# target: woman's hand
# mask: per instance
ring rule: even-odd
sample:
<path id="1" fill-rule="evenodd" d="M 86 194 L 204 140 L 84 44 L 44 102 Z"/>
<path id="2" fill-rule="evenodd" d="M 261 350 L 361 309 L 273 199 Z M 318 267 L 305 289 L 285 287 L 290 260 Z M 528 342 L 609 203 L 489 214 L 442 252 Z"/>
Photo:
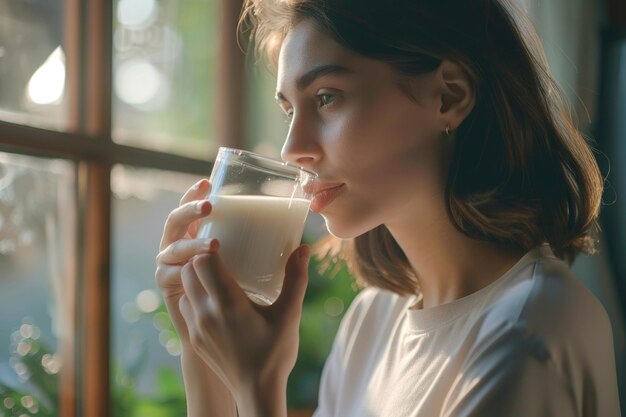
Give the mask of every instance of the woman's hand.
<path id="1" fill-rule="evenodd" d="M 184 293 L 181 278 L 181 268 L 195 256 L 207 253 L 216 248 L 216 244 L 209 240 L 203 240 L 195 239 L 199 225 L 199 220 L 210 214 L 211 204 L 203 198 L 210 192 L 210 184 L 208 180 L 203 179 L 190 188 L 181 198 L 179 207 L 173 210 L 169 215 L 166 221 L 160 245 L 160 251 L 156 258 L 157 269 L 155 275 L 156 281 L 163 295 L 169 314 L 183 344 L 189 343 L 189 337 L 186 326 L 179 310 L 179 300 Z"/>
<path id="2" fill-rule="evenodd" d="M 234 280 L 218 255 L 219 251 L 196 256 L 182 268 L 182 280 L 185 294 L 180 298 L 179 305 L 186 324 L 191 343 L 197 353 L 226 384 L 237 401 L 240 416 L 267 415 L 277 416 L 286 414 L 286 389 L 287 379 L 296 361 L 299 338 L 298 333 L 303 301 L 308 279 L 307 268 L 309 256 L 308 246 L 301 246 L 292 253 L 287 263 L 282 293 L 272 306 L 261 306 L 251 301 Z"/>
<path id="3" fill-rule="evenodd" d="M 179 335 L 182 347 L 181 364 L 186 395 L 188 416 L 227 417 L 237 417 L 237 412 L 233 397 L 222 381 L 193 350 L 185 322 L 179 310 L 179 302 L 184 293 L 181 278 L 181 268 L 194 256 L 211 252 L 216 249 L 216 242 L 195 239 L 199 225 L 199 220 L 209 214 L 211 210 L 210 202 L 202 199 L 210 192 L 210 182 L 205 179 L 198 182 L 185 193 L 180 202 L 180 206 L 171 212 L 166 221 L 160 245 L 160 252 L 157 257 L 156 281 L 162 292 L 171 319 Z"/>

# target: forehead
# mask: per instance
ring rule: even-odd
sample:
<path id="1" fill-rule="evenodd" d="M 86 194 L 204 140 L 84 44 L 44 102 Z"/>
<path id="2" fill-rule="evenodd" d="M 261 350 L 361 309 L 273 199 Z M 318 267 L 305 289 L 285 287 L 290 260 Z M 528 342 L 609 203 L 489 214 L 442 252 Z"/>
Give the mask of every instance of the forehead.
<path id="1" fill-rule="evenodd" d="M 317 65 L 329 64 L 340 65 L 350 68 L 358 68 L 359 63 L 368 60 L 351 50 L 341 45 L 330 36 L 319 30 L 312 21 L 306 20 L 297 24 L 288 33 L 281 46 L 278 61 L 277 83 L 279 87 L 283 87 L 287 84 L 292 84 L 296 78 Z"/>

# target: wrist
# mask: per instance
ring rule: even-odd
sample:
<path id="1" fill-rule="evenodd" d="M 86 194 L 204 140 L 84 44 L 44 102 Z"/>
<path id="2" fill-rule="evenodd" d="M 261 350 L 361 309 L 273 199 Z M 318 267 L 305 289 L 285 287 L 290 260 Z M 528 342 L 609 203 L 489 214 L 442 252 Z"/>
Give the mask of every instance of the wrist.
<path id="1" fill-rule="evenodd" d="M 195 417 L 199 416 L 232 417 L 237 416 L 237 409 L 234 398 L 228 388 L 223 382 L 193 350 L 190 346 L 188 350 L 183 347 L 181 355 L 181 363 L 187 408 L 187 415 Z"/>
<path id="2" fill-rule="evenodd" d="M 239 417 L 287 417 L 287 403 L 286 394 L 287 378 L 275 377 L 268 377 L 266 378 L 260 378 L 247 384 L 241 391 L 237 399 L 237 407 L 239 411 Z"/>
<path id="3" fill-rule="evenodd" d="M 197 370 L 204 370 L 205 367 L 207 367 L 204 362 L 190 346 L 185 347 L 184 343 L 181 347 L 181 353 L 180 355 L 181 365 L 184 369 L 186 367 L 191 369 L 194 368 Z"/>

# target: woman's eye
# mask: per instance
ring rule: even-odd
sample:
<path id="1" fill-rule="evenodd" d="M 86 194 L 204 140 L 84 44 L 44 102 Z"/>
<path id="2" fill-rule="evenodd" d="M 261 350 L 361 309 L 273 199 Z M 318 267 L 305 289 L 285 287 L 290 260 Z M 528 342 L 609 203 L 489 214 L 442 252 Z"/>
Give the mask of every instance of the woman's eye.
<path id="1" fill-rule="evenodd" d="M 318 97 L 320 101 L 321 107 L 326 106 L 334 102 L 336 98 L 336 96 L 332 94 L 319 94 Z"/>

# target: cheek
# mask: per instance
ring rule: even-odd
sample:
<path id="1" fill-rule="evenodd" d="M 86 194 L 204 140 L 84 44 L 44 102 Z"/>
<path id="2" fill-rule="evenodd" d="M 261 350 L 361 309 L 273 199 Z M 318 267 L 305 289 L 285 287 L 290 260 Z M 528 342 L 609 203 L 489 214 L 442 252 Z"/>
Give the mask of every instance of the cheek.
<path id="1" fill-rule="evenodd" d="M 330 233 L 341 238 L 353 238 L 389 220 L 400 208 L 412 201 L 426 202 L 442 190 L 443 178 L 440 162 L 443 151 L 441 137 L 430 126 L 435 119 L 425 111 L 419 112 L 396 103 L 387 103 L 369 111 L 355 111 L 336 123 L 326 125 L 324 135 L 328 140 L 326 150 L 337 178 L 348 183 L 349 195 L 341 204 L 333 207 L 327 212 L 326 223 Z"/>
<path id="2" fill-rule="evenodd" d="M 346 169 L 353 173 L 358 172 L 371 186 L 382 185 L 395 188 L 388 182 L 401 183 L 416 177 L 423 177 L 435 169 L 435 163 L 441 150 L 437 143 L 439 138 L 431 129 L 432 118 L 425 112 L 411 111 L 389 107 L 370 112 L 366 112 L 344 124 L 337 137 L 344 138 L 341 142 L 341 154 L 348 155 L 345 159 Z"/>

